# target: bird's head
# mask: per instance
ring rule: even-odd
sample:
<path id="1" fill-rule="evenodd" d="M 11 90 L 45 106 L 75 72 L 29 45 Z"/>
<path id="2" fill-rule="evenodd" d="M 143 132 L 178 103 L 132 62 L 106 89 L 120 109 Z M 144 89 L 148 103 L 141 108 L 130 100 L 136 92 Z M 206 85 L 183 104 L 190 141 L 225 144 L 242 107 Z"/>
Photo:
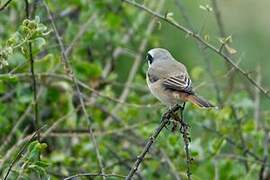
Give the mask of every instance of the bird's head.
<path id="1" fill-rule="evenodd" d="M 165 49 L 161 48 L 156 48 L 149 50 L 147 53 L 146 59 L 147 59 L 149 67 L 154 63 L 158 62 L 163 61 L 169 60 L 173 58 L 169 51 Z"/>

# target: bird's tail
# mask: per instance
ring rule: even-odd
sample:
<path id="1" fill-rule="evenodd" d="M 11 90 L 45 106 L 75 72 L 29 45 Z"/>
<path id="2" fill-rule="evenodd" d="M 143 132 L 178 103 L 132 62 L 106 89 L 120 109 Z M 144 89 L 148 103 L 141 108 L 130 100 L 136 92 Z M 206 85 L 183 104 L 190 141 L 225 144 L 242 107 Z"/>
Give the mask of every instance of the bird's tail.
<path id="1" fill-rule="evenodd" d="M 187 97 L 187 101 L 188 100 L 194 104 L 202 108 L 210 108 L 215 107 L 215 106 L 211 104 L 211 103 L 206 100 L 205 100 L 202 98 L 194 94 L 195 95 L 190 95 Z"/>

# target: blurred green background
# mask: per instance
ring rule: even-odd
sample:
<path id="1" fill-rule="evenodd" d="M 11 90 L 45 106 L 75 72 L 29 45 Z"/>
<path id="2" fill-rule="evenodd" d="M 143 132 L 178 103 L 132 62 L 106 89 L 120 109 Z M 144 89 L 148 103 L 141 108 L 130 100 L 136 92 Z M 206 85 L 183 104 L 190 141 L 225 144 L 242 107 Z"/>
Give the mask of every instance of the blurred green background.
<path id="1" fill-rule="evenodd" d="M 186 65 L 191 76 L 195 91 L 218 106 L 219 109 L 204 110 L 188 104 L 184 114 L 185 120 L 190 126 L 192 166 L 192 179 L 269 179 L 269 98 L 257 92 L 255 87 L 240 74 L 227 64 L 223 58 L 202 45 L 182 31 L 132 5 L 120 0 L 49 0 L 29 0 L 30 23 L 26 19 L 26 1 L 12 0 L 5 9 L 0 11 L 0 66 L 0 75 L 0 172 L 3 179 L 11 167 L 8 179 L 62 179 L 79 173 L 93 173 L 98 175 L 101 169 L 96 150 L 100 153 L 105 174 L 126 176 L 145 144 L 148 138 L 159 124 L 162 113 L 166 111 L 166 107 L 162 105 L 150 94 L 145 81 L 145 73 L 147 69 L 146 54 L 149 49 L 159 47 L 167 48 L 175 58 Z M 222 52 L 230 57 L 254 79 L 266 89 L 270 88 L 269 71 L 270 63 L 268 59 L 270 46 L 269 1 L 265 0 L 256 1 L 250 0 L 144 0 L 131 1 L 142 5 L 197 33 L 206 41 L 219 49 L 222 39 L 231 37 Z M 169 126 L 161 132 L 133 179 L 186 179 L 186 165 L 183 139 L 179 132 L 172 133 Z M 89 122 L 81 108 L 78 94 L 68 72 L 61 61 L 63 55 L 52 23 L 54 23 L 65 48 L 71 50 L 67 55 L 74 76 L 80 83 L 81 96 L 86 104 L 86 110 L 91 120 L 90 124 L 97 142 L 97 147 L 89 135 Z M 38 113 L 33 106 L 33 85 L 30 71 L 31 67 L 28 42 L 32 44 L 34 61 L 35 78 L 37 82 L 37 95 Z M 43 127 L 40 132 L 41 139 L 28 140 L 38 127 Z M 221 35 L 215 12 L 219 12 L 225 36 Z M 77 179 L 102 179 L 102 176 L 81 176 Z M 108 176 L 107 179 L 120 179 L 121 177 Z M 54 20 L 50 20 L 46 5 Z M 19 153 L 18 159 L 13 165 L 12 162 Z M 6 1 L 0 0 L 0 8 Z M 34 115 L 37 114 L 38 124 Z"/>

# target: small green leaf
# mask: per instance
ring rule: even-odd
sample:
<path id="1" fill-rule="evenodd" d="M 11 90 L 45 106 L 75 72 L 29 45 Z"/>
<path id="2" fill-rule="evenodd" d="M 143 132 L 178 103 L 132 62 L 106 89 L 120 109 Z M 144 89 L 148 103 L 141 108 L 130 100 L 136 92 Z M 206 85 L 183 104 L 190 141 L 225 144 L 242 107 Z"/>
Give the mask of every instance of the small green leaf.
<path id="1" fill-rule="evenodd" d="M 46 40 L 44 38 L 40 37 L 36 38 L 33 40 L 33 46 L 39 48 L 37 49 L 41 49 L 46 43 Z"/>

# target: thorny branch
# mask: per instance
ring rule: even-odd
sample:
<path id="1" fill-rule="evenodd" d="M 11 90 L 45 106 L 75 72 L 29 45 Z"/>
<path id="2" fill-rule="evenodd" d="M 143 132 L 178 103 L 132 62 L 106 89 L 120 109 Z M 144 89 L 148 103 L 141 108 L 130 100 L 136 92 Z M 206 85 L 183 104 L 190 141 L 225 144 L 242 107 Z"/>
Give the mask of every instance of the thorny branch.
<path id="1" fill-rule="evenodd" d="M 184 106 L 176 105 L 174 107 L 163 114 L 162 116 L 160 125 L 157 127 L 154 133 L 149 139 L 140 155 L 138 156 L 136 161 L 133 166 L 133 167 L 129 172 L 129 173 L 126 178 L 126 180 L 128 180 L 132 179 L 132 178 L 138 169 L 140 164 L 141 164 L 144 159 L 146 155 L 149 151 L 152 145 L 155 141 L 164 127 L 169 123 L 171 117 L 172 118 L 177 118 L 176 112 L 179 110 L 180 110 L 180 120 L 178 116 L 178 119 L 181 126 L 181 133 L 182 133 L 185 145 L 185 148 L 187 160 L 187 175 L 188 179 L 191 179 L 190 165 L 191 161 L 188 148 L 189 144 L 189 139 L 187 131 L 188 127 L 187 124 L 184 123 L 183 118 L 183 114 Z"/>
<path id="2" fill-rule="evenodd" d="M 207 42 L 198 34 L 197 34 L 183 26 L 179 24 L 173 20 L 170 19 L 165 16 L 153 11 L 142 5 L 137 3 L 134 1 L 127 0 L 123 0 L 123 2 L 125 2 L 131 5 L 147 12 L 153 16 L 158 18 L 164 21 L 182 31 L 186 33 L 187 33 L 187 35 L 195 39 L 200 42 L 206 47 L 210 49 L 214 52 L 220 56 L 227 62 L 232 66 L 241 74 L 253 85 L 259 89 L 261 93 L 263 93 L 269 100 L 270 98 L 269 91 L 265 89 L 265 88 L 261 86 L 251 77 L 250 73 L 247 72 L 236 64 L 233 60 L 233 59 L 228 56 L 219 50 L 220 49 L 211 44 Z"/>

